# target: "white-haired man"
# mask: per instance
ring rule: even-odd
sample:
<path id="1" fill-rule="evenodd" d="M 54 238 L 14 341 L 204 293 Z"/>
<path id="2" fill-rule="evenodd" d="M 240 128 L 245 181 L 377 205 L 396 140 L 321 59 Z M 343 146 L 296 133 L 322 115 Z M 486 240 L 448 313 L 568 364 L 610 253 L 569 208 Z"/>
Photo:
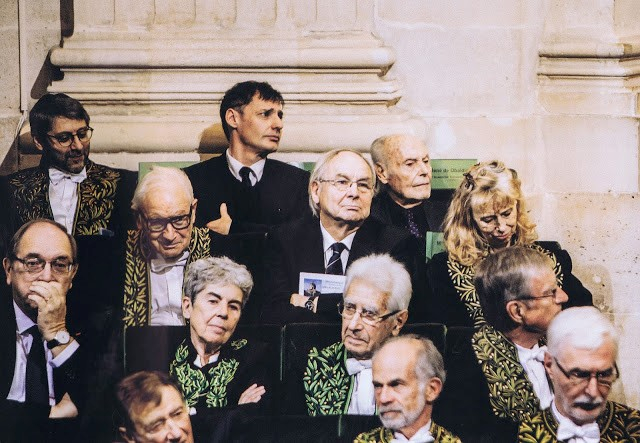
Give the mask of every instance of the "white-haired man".
<path id="1" fill-rule="evenodd" d="M 445 380 L 444 362 L 440 353 L 430 340 L 415 334 L 409 334 L 388 339 L 373 355 L 373 382 L 377 408 L 383 426 L 357 436 L 354 443 L 429 442 L 449 443 L 460 442 L 459 438 L 435 423 L 432 419 L 433 406 L 441 391 Z"/>
<path id="2" fill-rule="evenodd" d="M 369 162 L 357 151 L 342 149 L 328 152 L 319 159 L 311 175 L 309 186 L 309 202 L 314 216 L 305 218 L 282 226 L 270 233 L 266 250 L 265 270 L 267 283 L 263 311 L 263 321 L 271 323 L 284 323 L 306 321 L 336 321 L 335 306 L 342 294 L 323 294 L 317 297 L 310 297 L 299 293 L 299 276 L 301 272 L 336 274 L 343 275 L 356 259 L 374 253 L 388 253 L 404 263 L 411 273 L 416 266 L 417 250 L 415 243 L 409 235 L 398 228 L 384 224 L 369 217 L 375 182 L 375 174 Z"/>
<path id="3" fill-rule="evenodd" d="M 617 364 L 618 336 L 616 329 L 606 317 L 594 307 L 572 307 L 558 314 L 547 330 L 548 347 L 544 359 L 545 368 L 554 388 L 554 398 L 550 407 L 520 425 L 519 442 L 532 441 L 586 443 L 640 441 L 640 411 L 607 400 L 612 385 L 619 376 Z"/>
<path id="4" fill-rule="evenodd" d="M 372 379 L 371 360 L 373 353 L 388 337 L 397 335 L 406 322 L 411 294 L 411 283 L 409 275 L 402 265 L 388 255 L 371 255 L 355 261 L 348 270 L 343 300 L 337 306 L 342 318 L 341 333 L 342 341 L 319 350 L 314 347 L 310 352 L 303 380 L 305 387 L 305 398 L 309 415 L 331 415 L 346 414 L 369 415 L 375 414 L 375 403 Z"/>
<path id="5" fill-rule="evenodd" d="M 127 245 L 124 294 L 124 326 L 157 325 L 184 325 L 182 313 L 182 286 L 185 267 L 193 261 L 210 255 L 210 237 L 208 229 L 194 227 L 197 204 L 189 179 L 184 172 L 178 169 L 156 166 L 141 180 L 136 189 L 131 206 L 135 213 L 138 230 L 128 232 Z"/>
<path id="6" fill-rule="evenodd" d="M 400 227 L 424 243 L 425 236 L 427 231 L 439 231 L 448 206 L 443 202 L 434 202 L 430 200 L 431 192 L 432 166 L 428 147 L 423 140 L 415 136 L 407 134 L 394 134 L 380 137 L 373 142 L 370 150 L 380 188 L 378 193 L 373 200 L 371 210 L 372 216 L 385 223 Z"/>

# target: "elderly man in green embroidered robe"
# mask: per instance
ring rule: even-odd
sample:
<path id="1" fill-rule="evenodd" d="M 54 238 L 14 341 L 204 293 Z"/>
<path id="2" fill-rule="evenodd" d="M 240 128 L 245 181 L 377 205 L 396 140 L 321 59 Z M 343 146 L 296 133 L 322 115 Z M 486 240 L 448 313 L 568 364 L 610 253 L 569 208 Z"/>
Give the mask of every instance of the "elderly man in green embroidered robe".
<path id="1" fill-rule="evenodd" d="M 553 320 L 547 331 L 548 347 L 544 357 L 545 368 L 554 388 L 554 397 L 550 407 L 521 423 L 518 442 L 542 441 L 550 443 L 562 442 L 581 443 L 592 443 L 635 442 L 640 441 L 640 411 L 607 400 L 612 384 L 620 377 L 616 362 L 618 347 L 618 333 L 607 317 L 593 307 L 573 307 L 562 312 Z"/>
<path id="2" fill-rule="evenodd" d="M 342 316 L 342 341 L 319 350 L 314 348 L 310 351 L 307 366 L 303 378 L 308 415 L 337 415 L 342 414 L 375 415 L 375 402 L 372 379 L 371 358 L 374 352 L 388 337 L 397 335 L 407 320 L 409 303 L 412 291 L 411 280 L 404 266 L 386 254 L 369 256 L 358 259 L 348 268 L 343 299 L 338 308 Z"/>
<path id="3" fill-rule="evenodd" d="M 155 166 L 138 184 L 131 205 L 136 216 L 137 230 L 129 231 L 126 246 L 126 261 L 124 295 L 124 326 L 155 325 L 184 325 L 182 313 L 182 286 L 185 267 L 191 262 L 210 255 L 210 237 L 208 229 L 193 227 L 196 216 L 197 201 L 194 197 L 191 184 L 185 173 L 179 169 Z"/>
<path id="4" fill-rule="evenodd" d="M 34 144 L 43 153 L 39 167 L 26 169 L 15 173 L 9 177 L 10 211 L 14 230 L 29 220 L 40 218 L 52 219 L 63 225 L 69 233 L 75 236 L 104 236 L 123 235 L 130 224 L 129 204 L 135 183 L 135 172 L 115 169 L 89 161 L 90 143 L 93 130 L 90 126 L 90 116 L 80 102 L 64 94 L 45 94 L 32 108 L 29 118 Z"/>
<path id="5" fill-rule="evenodd" d="M 433 405 L 441 392 L 445 379 L 444 363 L 441 354 L 430 340 L 415 334 L 409 334 L 388 339 L 373 355 L 373 382 L 377 407 L 383 426 L 356 436 L 355 443 L 385 443 L 416 442 L 427 443 L 431 442 L 446 443 L 460 442 L 460 439 L 432 420 Z"/>
<path id="6" fill-rule="evenodd" d="M 444 414 L 441 422 L 459 434 L 463 440 L 467 440 L 466 430 L 457 427 L 472 422 L 470 434 L 477 434 L 485 430 L 493 434 L 498 427 L 493 421 L 504 420 L 513 431 L 518 422 L 549 406 L 553 396 L 542 362 L 545 348 L 544 339 L 547 328 L 567 300 L 567 294 L 560 288 L 550 259 L 537 250 L 522 246 L 513 246 L 492 253 L 478 265 L 474 282 L 487 323 L 475 332 L 463 352 L 458 353 L 472 361 L 462 362 L 451 362 L 449 373 L 451 382 L 443 394 L 445 409 L 455 413 L 455 417 Z"/>

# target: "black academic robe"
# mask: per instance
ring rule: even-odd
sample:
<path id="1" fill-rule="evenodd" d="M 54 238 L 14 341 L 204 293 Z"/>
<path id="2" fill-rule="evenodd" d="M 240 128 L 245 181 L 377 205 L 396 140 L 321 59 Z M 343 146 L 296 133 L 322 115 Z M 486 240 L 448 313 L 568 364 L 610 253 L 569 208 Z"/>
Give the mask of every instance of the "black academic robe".
<path id="1" fill-rule="evenodd" d="M 276 228 L 269 236 L 266 247 L 265 268 L 265 292 L 262 309 L 264 322 L 280 324 L 309 321 L 322 322 L 339 322 L 340 318 L 336 307 L 343 294 L 322 294 L 318 299 L 317 314 L 302 308 L 294 307 L 290 304 L 291 293 L 298 293 L 299 272 L 325 273 L 323 242 L 319 218 L 308 217 Z M 357 259 L 372 254 L 388 253 L 403 264 L 411 275 L 415 275 L 418 259 L 415 240 L 399 228 L 383 224 L 369 217 L 357 231 L 353 241 L 346 268 Z M 410 316 L 414 314 L 416 321 L 420 321 L 418 313 L 423 312 L 421 295 L 414 287 L 414 294 L 409 310 Z"/>

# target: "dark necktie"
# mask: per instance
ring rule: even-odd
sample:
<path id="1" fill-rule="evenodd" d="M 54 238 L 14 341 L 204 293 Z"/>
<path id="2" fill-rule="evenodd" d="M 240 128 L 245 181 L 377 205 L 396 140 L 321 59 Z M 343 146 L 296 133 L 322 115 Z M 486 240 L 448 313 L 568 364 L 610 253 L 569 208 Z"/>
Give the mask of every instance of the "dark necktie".
<path id="1" fill-rule="evenodd" d="M 415 216 L 410 208 L 405 211 L 407 218 L 407 227 L 412 235 L 415 237 L 419 238 L 423 238 L 425 234 L 421 232 L 415 220 Z"/>
<path id="2" fill-rule="evenodd" d="M 28 330 L 33 339 L 31 347 L 27 357 L 25 385 L 26 387 L 26 402 L 29 402 L 48 405 L 49 401 L 48 383 L 47 379 L 46 360 L 42 337 L 36 324 Z"/>
<path id="3" fill-rule="evenodd" d="M 343 275 L 343 269 L 341 259 L 341 253 L 346 247 L 343 243 L 337 242 L 331 245 L 332 255 L 330 258 L 325 272 L 326 274 Z"/>
<path id="4" fill-rule="evenodd" d="M 240 169 L 239 173 L 242 179 L 242 184 L 246 187 L 251 189 L 252 185 L 250 178 L 252 171 L 250 168 L 245 166 Z"/>

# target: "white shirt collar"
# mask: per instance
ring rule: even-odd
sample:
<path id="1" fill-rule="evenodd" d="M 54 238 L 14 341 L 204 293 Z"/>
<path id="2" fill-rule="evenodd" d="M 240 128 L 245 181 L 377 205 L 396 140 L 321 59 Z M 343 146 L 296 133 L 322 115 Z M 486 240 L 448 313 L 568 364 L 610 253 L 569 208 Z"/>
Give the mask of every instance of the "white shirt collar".
<path id="1" fill-rule="evenodd" d="M 225 152 L 226 157 L 228 166 L 231 173 L 238 181 L 242 181 L 240 174 L 240 169 L 246 166 L 230 155 L 228 148 Z M 261 180 L 264 170 L 266 159 L 262 159 L 248 167 L 254 172 L 250 176 L 250 177 L 253 186 L 254 185 Z"/>
<path id="2" fill-rule="evenodd" d="M 427 424 L 417 430 L 417 431 L 409 440 L 399 431 L 394 432 L 394 438 L 391 442 L 411 442 L 415 441 L 417 442 L 430 441 L 434 441 L 434 440 L 430 432 L 432 422 L 430 419 Z"/>
<path id="3" fill-rule="evenodd" d="M 209 364 L 217 362 L 218 359 L 220 354 L 220 350 L 218 352 L 210 356 L 207 363 L 205 364 Z M 199 355 L 197 355 L 195 360 L 194 361 L 194 365 L 199 368 L 201 368 L 204 366 Z"/>
<path id="4" fill-rule="evenodd" d="M 323 249 L 325 252 L 329 250 L 332 244 L 333 244 L 339 241 L 335 240 L 324 227 L 321 222 L 319 222 L 323 240 Z M 357 230 L 338 242 L 343 243 L 346 247 L 347 251 L 350 251 L 351 249 L 354 238 L 357 232 Z"/>
<path id="5" fill-rule="evenodd" d="M 13 300 L 13 305 L 15 314 L 16 322 L 16 327 L 18 334 L 22 334 L 30 328 L 36 324 L 25 314 L 17 304 Z"/>

